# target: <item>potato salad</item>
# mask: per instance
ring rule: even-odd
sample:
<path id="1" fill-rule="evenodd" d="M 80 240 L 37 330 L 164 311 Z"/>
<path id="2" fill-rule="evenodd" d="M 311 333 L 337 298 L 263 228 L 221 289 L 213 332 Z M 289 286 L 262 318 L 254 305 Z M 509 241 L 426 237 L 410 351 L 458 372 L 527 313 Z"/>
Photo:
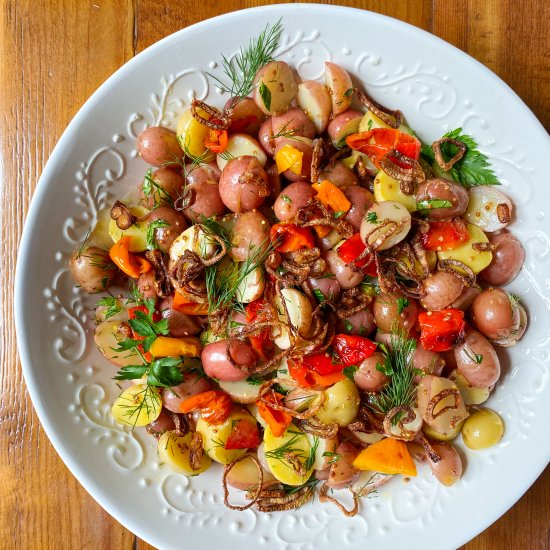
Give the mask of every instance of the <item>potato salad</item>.
<path id="1" fill-rule="evenodd" d="M 416 477 L 418 463 L 427 463 L 437 482 L 449 487 L 462 477 L 463 463 L 454 443 L 461 440 L 472 453 L 498 444 L 505 431 L 499 414 L 484 405 L 502 375 L 498 350 L 517 344 L 527 327 L 527 314 L 518 297 L 502 289 L 521 271 L 525 249 L 509 229 L 515 209 L 473 137 L 456 128 L 430 143 L 421 140 L 422 128 L 411 129 L 401 111 L 378 104 L 340 65 L 327 61 L 323 80 L 300 80 L 294 67 L 275 57 L 283 29 L 280 23 L 270 25 L 235 56 L 223 59 L 224 76 L 208 75 L 228 99 L 222 106 L 195 99 L 180 115 L 176 128 L 148 127 L 137 138 L 137 151 L 148 166 L 132 192 L 109 206 L 70 261 L 74 281 L 85 292 L 98 294 L 94 342 L 111 366 L 120 394 L 112 404 L 112 415 L 119 424 L 145 430 L 156 440 L 159 462 L 186 476 L 198 476 L 218 463 L 225 504 L 231 509 L 270 512 L 294 509 L 310 501 L 315 493 L 350 517 L 359 511 L 360 501 L 388 482 Z"/>

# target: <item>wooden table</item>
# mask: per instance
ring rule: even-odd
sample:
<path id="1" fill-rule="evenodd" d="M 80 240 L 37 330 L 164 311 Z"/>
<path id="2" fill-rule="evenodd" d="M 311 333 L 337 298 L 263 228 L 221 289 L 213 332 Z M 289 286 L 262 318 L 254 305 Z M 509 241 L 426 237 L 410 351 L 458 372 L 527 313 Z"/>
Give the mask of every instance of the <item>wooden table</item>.
<path id="1" fill-rule="evenodd" d="M 105 513 L 80 486 L 60 460 L 42 430 L 26 392 L 17 355 L 12 310 L 12 291 L 18 242 L 30 200 L 38 178 L 53 147 L 76 111 L 104 80 L 139 51 L 176 30 L 221 13 L 267 3 L 254 0 L 88 0 L 0 0 L 0 105 L 3 113 L 0 119 L 0 210 L 3 214 L 0 243 L 2 248 L 4 285 L 0 294 L 1 312 L 0 488 L 0 549 L 88 548 L 139 549 L 150 548 Z M 434 33 L 472 55 L 497 73 L 519 94 L 549 130 L 550 124 L 550 2 L 531 0 L 351 0 L 338 2 L 391 15 Z M 481 535 L 465 546 L 469 549 L 550 549 L 550 467 L 513 509 Z"/>

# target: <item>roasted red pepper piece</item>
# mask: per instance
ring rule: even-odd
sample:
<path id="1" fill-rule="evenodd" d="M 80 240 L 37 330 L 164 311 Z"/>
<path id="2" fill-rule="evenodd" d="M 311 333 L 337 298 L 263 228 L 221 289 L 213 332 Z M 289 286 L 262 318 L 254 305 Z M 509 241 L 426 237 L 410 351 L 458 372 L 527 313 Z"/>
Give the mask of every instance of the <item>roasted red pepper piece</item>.
<path id="1" fill-rule="evenodd" d="M 242 419 L 236 422 L 233 426 L 232 431 L 225 444 L 225 449 L 229 450 L 244 449 L 249 449 L 258 447 L 261 441 L 259 430 L 256 423 Z"/>
<path id="2" fill-rule="evenodd" d="M 463 222 L 454 220 L 450 221 L 430 222 L 430 226 L 427 232 L 422 234 L 422 243 L 425 249 L 433 251 L 442 251 L 451 250 L 458 247 L 469 239 L 469 234 Z"/>
<path id="3" fill-rule="evenodd" d="M 339 257 L 347 264 L 351 263 L 353 261 L 362 253 L 363 253 L 366 247 L 361 238 L 359 233 L 356 234 L 339 246 L 337 252 Z M 373 276 L 377 276 L 376 266 L 374 260 L 373 255 L 369 254 L 363 259 L 356 263 L 357 267 L 361 267 L 366 274 Z"/>
<path id="4" fill-rule="evenodd" d="M 376 128 L 368 131 L 350 135 L 345 139 L 348 146 L 367 155 L 378 168 L 380 160 L 388 154 L 393 148 L 413 160 L 418 160 L 420 154 L 421 144 L 419 140 L 413 136 L 406 134 L 395 129 L 383 128 Z"/>
<path id="5" fill-rule="evenodd" d="M 339 334 L 334 336 L 331 345 L 337 354 L 344 366 L 358 365 L 365 359 L 371 356 L 376 349 L 377 345 L 367 338 L 355 335 Z"/>
<path id="6" fill-rule="evenodd" d="M 270 231 L 270 238 L 273 243 L 277 242 L 279 243 L 275 250 L 282 253 L 293 252 L 305 248 L 313 248 L 315 243 L 312 231 L 308 228 L 301 228 L 291 223 L 286 223 L 284 224 L 274 224 Z"/>
<path id="7" fill-rule="evenodd" d="M 256 335 L 249 336 L 249 340 L 252 347 L 259 357 L 263 360 L 269 360 L 273 355 L 274 347 L 271 335 L 271 330 L 266 327 L 263 331 Z M 256 301 L 249 303 L 245 308 L 246 319 L 248 323 L 255 322 L 255 321 L 260 322 L 267 321 L 267 316 L 262 313 L 265 306 L 265 300 L 256 300 Z"/>
<path id="8" fill-rule="evenodd" d="M 464 312 L 458 309 L 448 308 L 440 311 L 426 312 L 420 313 L 418 319 L 421 332 L 420 340 L 423 347 L 428 350 L 438 352 L 447 351 L 461 344 L 464 338 L 466 323 L 464 320 Z"/>

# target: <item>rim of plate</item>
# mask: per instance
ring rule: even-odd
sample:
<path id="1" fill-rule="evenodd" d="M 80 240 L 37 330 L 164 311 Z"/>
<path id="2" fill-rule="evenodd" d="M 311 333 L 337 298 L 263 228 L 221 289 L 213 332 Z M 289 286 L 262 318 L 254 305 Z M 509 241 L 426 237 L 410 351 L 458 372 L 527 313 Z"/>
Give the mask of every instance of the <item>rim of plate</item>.
<path id="1" fill-rule="evenodd" d="M 52 151 L 36 186 L 24 225 L 17 260 L 14 293 L 14 308 L 17 343 L 25 382 L 39 420 L 51 443 L 69 470 L 98 504 L 132 533 L 151 544 L 155 542 L 155 533 L 133 516 L 128 514 L 97 487 L 92 474 L 81 466 L 58 433 L 49 418 L 47 403 L 42 397 L 34 375 L 29 352 L 29 338 L 24 325 L 24 314 L 26 298 L 24 290 L 24 274 L 30 262 L 30 251 L 32 247 L 32 235 L 41 202 L 48 192 L 47 183 L 59 164 L 63 163 L 62 150 L 72 137 L 86 113 L 94 109 L 99 100 L 107 94 L 111 85 L 121 80 L 139 64 L 162 48 L 164 43 L 192 37 L 196 33 L 208 27 L 214 28 L 257 12 L 288 16 L 295 12 L 320 11 L 328 15 L 353 13 L 358 17 L 364 17 L 374 22 L 379 21 L 399 32 L 405 32 L 448 52 L 458 61 L 468 64 L 474 70 L 481 71 L 507 94 L 512 96 L 539 132 L 536 141 L 546 141 L 550 152 L 550 137 L 540 122 L 519 96 L 507 84 L 488 68 L 461 50 L 429 32 L 397 19 L 377 13 L 357 8 L 319 4 L 296 3 L 292 4 L 278 4 L 255 7 L 224 14 L 199 22 L 169 35 L 150 46 L 129 60 L 107 79 L 85 102 L 70 122 Z M 545 456 L 541 452 L 536 468 L 526 473 L 522 478 L 523 483 L 516 484 L 485 518 L 484 522 L 474 528 L 463 528 L 452 543 L 460 546 L 473 538 L 492 524 L 517 502 L 540 475 L 550 460 L 550 440 L 548 440 Z"/>

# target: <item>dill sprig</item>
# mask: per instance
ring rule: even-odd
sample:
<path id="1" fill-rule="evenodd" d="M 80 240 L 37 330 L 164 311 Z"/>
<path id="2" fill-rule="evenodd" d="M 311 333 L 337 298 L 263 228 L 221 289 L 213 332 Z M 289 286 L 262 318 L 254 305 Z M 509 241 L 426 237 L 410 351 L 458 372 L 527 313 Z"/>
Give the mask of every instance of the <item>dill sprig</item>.
<path id="1" fill-rule="evenodd" d="M 369 402 L 370 407 L 375 411 L 386 415 L 391 409 L 401 406 L 412 407 L 416 399 L 416 388 L 414 384 L 414 379 L 417 373 L 413 366 L 413 354 L 416 348 L 416 339 L 406 338 L 402 332 L 394 330 L 391 335 L 389 348 L 383 345 L 379 346 L 385 357 L 384 365 L 377 365 L 376 368 L 390 378 L 389 382 L 377 395 L 373 395 Z M 395 415 L 393 420 L 397 422 L 400 415 Z"/>
<path id="2" fill-rule="evenodd" d="M 104 315 L 105 320 L 123 311 L 123 307 L 118 299 L 112 296 L 108 296 L 102 298 L 97 302 L 96 307 L 102 306 L 106 308 Z"/>
<path id="3" fill-rule="evenodd" d="M 141 411 L 145 409 L 147 417 L 154 417 L 158 416 L 157 411 L 163 405 L 159 395 L 158 390 L 147 384 L 144 389 L 128 398 L 128 404 L 119 404 L 120 408 L 124 409 L 123 416 L 127 421 L 134 428 L 140 416 Z"/>
<path id="4" fill-rule="evenodd" d="M 153 199 L 154 206 L 155 208 L 164 204 L 171 205 L 173 204 L 173 200 L 169 193 L 154 179 L 152 169 L 149 167 L 144 177 L 144 181 L 142 185 L 142 189 L 145 196 Z"/>
<path id="5" fill-rule="evenodd" d="M 279 21 L 273 25 L 268 24 L 258 37 L 250 40 L 249 46 L 243 50 L 242 47 L 235 56 L 228 58 L 222 54 L 222 64 L 224 73 L 230 83 L 224 82 L 214 75 L 207 73 L 217 84 L 221 89 L 227 92 L 233 97 L 243 98 L 248 96 L 252 92 L 254 79 L 257 71 L 264 65 L 273 60 L 273 56 L 279 44 L 283 28 L 280 18 Z"/>
<path id="6" fill-rule="evenodd" d="M 88 244 L 90 237 L 92 229 L 93 228 L 89 227 L 79 248 L 77 251 L 76 255 L 76 259 L 80 258 L 84 252 Z"/>

